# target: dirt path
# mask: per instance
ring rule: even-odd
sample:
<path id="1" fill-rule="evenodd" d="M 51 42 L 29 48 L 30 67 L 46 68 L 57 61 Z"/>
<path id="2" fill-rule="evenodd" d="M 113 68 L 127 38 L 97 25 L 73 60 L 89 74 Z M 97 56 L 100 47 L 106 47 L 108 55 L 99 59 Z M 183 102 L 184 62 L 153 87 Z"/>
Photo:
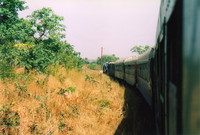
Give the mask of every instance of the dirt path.
<path id="1" fill-rule="evenodd" d="M 115 133 L 115 135 L 154 135 L 155 133 L 155 127 L 153 115 L 152 110 L 144 100 L 144 99 L 141 94 L 140 94 L 136 88 L 129 86 L 125 86 L 126 90 L 125 88 L 124 98 L 125 102 L 124 107 L 125 113 L 125 117 L 120 124 L 117 129 Z"/>

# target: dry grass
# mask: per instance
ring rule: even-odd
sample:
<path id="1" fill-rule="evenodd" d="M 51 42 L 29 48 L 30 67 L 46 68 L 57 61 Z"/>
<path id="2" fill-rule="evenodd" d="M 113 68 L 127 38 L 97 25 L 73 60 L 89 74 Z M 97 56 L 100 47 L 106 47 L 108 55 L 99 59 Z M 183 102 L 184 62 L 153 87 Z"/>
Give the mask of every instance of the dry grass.
<path id="1" fill-rule="evenodd" d="M 123 118 L 123 114 L 122 110 L 124 99 L 123 95 L 124 93 L 124 88 L 112 81 L 105 75 L 98 71 L 94 71 L 87 69 L 80 71 L 72 70 L 68 71 L 59 67 L 59 71 L 54 76 L 50 75 L 48 76 L 34 73 L 24 74 L 14 81 L 8 81 L 4 83 L 0 81 L 0 109 L 2 110 L 2 105 L 14 103 L 14 105 L 10 107 L 13 112 L 17 111 L 20 117 L 20 125 L 16 126 L 4 127 L 0 125 L 0 134 L 4 131 L 5 133 L 25 135 L 32 134 L 44 134 L 48 135 L 52 134 L 87 135 L 112 135 Z M 0 112 L 1 116 L 4 113 Z M 19 70 L 18 73 L 23 72 Z"/>

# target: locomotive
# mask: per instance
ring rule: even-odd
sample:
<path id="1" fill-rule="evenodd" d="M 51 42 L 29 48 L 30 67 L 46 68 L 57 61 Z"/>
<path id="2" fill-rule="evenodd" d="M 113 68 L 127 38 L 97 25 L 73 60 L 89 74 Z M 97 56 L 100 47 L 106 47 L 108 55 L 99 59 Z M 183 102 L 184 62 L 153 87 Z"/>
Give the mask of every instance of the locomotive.
<path id="1" fill-rule="evenodd" d="M 136 86 L 152 109 L 154 113 L 156 126 L 156 134 L 161 135 L 170 135 L 183 134 L 200 135 L 200 60 L 200 35 L 199 37 L 200 29 L 200 0 L 161 0 L 159 17 L 157 26 L 156 41 L 155 47 L 151 48 L 142 55 L 119 60 L 115 62 L 108 63 L 105 71 L 108 75 L 122 80 L 131 85 Z"/>

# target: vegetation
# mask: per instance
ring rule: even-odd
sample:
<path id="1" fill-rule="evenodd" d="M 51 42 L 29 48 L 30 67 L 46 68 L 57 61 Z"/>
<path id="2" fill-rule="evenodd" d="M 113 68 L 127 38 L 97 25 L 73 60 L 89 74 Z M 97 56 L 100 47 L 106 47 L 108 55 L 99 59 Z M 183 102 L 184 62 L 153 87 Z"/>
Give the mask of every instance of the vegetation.
<path id="1" fill-rule="evenodd" d="M 70 70 L 62 67 L 57 67 L 58 71 L 54 75 L 40 74 L 38 72 L 34 71 L 27 73 L 21 68 L 16 70 L 18 71 L 17 78 L 11 81 L 4 82 L 0 81 L 0 134 L 19 134 L 23 135 L 30 134 L 56 134 L 64 135 L 62 134 L 79 135 L 110 135 L 114 133 L 124 116 L 122 110 L 124 102 L 124 88 L 117 83 L 109 79 L 109 77 L 97 71 L 90 70 L 84 67 L 82 71 L 78 71 L 74 69 Z"/>
<path id="2" fill-rule="evenodd" d="M 90 69 L 95 70 L 101 70 L 101 66 L 99 64 L 91 63 L 90 65 L 89 63 L 87 67 Z"/>
<path id="3" fill-rule="evenodd" d="M 93 61 L 94 62 L 89 62 L 88 59 L 84 59 L 84 63 L 88 65 L 86 66 L 90 69 L 95 70 L 101 70 L 102 69 L 102 65 L 101 64 L 108 62 L 114 62 L 120 58 L 118 56 L 117 58 L 114 54 L 112 55 L 103 55 L 102 58 L 98 57 L 97 60 Z"/>
<path id="4" fill-rule="evenodd" d="M 151 46 L 145 45 L 147 46 L 143 46 L 139 45 L 140 46 L 134 46 L 133 49 L 132 47 L 130 51 L 134 53 L 135 52 L 139 54 L 139 55 L 142 54 L 147 51 L 150 47 Z"/>
<path id="5" fill-rule="evenodd" d="M 20 130 L 18 129 L 20 125 L 20 117 L 18 112 L 16 111 L 11 110 L 11 108 L 15 105 L 11 103 L 11 104 L 8 105 L 8 104 L 2 106 L 2 109 L 0 109 L 0 126 L 1 128 L 0 133 L 7 134 L 12 134 L 10 133 L 14 132 L 12 133 L 17 132 Z"/>
<path id="6" fill-rule="evenodd" d="M 98 56 L 97 60 L 97 64 L 100 64 L 98 65 L 108 62 L 114 62 L 120 58 L 118 56 L 117 58 L 114 54 L 112 55 L 103 55 L 102 58 L 99 58 Z M 101 64 L 101 62 L 102 62 L 102 63 Z"/>
<path id="7" fill-rule="evenodd" d="M 64 40 L 65 36 L 63 33 L 65 30 L 65 26 L 61 24 L 63 17 L 57 15 L 49 8 L 45 8 L 35 11 L 25 19 L 18 18 L 18 12 L 26 9 L 24 1 L 18 0 L 4 0 L 0 2 L 0 90 L 0 134 L 18 134 L 22 135 L 31 134 L 79 134 L 83 135 L 94 134 L 104 135 L 109 134 L 113 134 L 123 117 L 122 107 L 123 105 L 123 92 L 124 88 L 120 87 L 117 83 L 113 82 L 106 76 L 97 71 L 92 71 L 87 68 L 82 68 L 82 63 L 88 61 L 80 58 L 80 53 L 75 51 L 72 45 L 71 45 Z M 91 65 L 93 68 L 96 66 Z"/>
<path id="8" fill-rule="evenodd" d="M 26 9 L 24 6 L 25 2 L 18 0 L 12 0 L 8 1 L 1 1 L 1 6 L 0 17 L 1 15 L 0 34 L 0 77 L 2 78 L 13 77 L 13 68 L 24 67 L 27 72 L 34 70 L 40 72 L 49 74 L 48 67 L 52 66 L 61 65 L 66 68 L 72 68 L 76 67 L 80 68 L 83 61 L 80 57 L 80 53 L 74 51 L 73 46 L 68 43 L 64 40 L 65 36 L 62 32 L 65 31 L 65 26 L 60 23 L 63 19 L 63 17 L 57 15 L 49 8 L 45 8 L 38 10 L 34 11 L 32 14 L 27 16 L 27 19 L 22 19 L 18 17 L 18 11 Z"/>

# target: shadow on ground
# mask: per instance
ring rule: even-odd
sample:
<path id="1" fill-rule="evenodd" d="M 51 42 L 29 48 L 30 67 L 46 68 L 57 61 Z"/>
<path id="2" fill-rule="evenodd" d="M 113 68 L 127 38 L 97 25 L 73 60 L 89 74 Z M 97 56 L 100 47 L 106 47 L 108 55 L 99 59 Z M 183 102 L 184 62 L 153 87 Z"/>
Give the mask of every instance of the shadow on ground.
<path id="1" fill-rule="evenodd" d="M 124 106 L 123 108 L 125 113 L 124 114 L 124 118 L 121 122 L 116 131 L 114 135 L 154 135 L 155 133 L 155 126 L 154 119 L 153 115 L 152 110 L 148 104 L 144 101 L 144 99 L 137 89 L 134 87 L 127 85 L 126 87 L 125 85 L 124 100 Z"/>

